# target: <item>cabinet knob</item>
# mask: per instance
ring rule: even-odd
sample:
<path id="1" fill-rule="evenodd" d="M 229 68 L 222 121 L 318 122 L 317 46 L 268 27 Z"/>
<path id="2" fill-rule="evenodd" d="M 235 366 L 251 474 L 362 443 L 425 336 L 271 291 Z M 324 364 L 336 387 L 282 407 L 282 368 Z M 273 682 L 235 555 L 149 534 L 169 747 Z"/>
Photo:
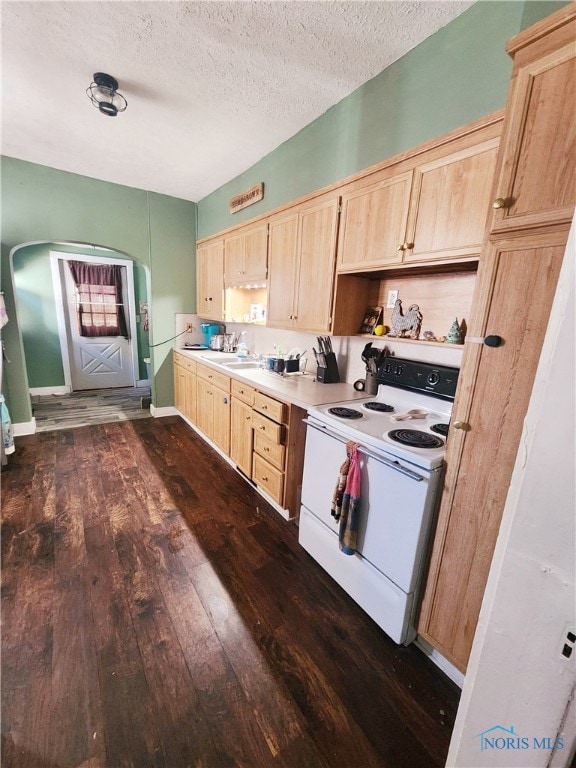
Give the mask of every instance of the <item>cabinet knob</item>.
<path id="1" fill-rule="evenodd" d="M 455 421 L 453 424 L 454 429 L 464 430 L 464 431 L 468 429 L 470 427 L 467 423 L 459 421 Z"/>
<path id="2" fill-rule="evenodd" d="M 401 252 L 405 250 L 405 246 L 404 243 L 400 243 L 397 248 L 398 251 Z"/>
<path id="3" fill-rule="evenodd" d="M 260 430 L 264 430 L 266 429 L 265 426 L 261 425 L 259 427 Z"/>
<path id="4" fill-rule="evenodd" d="M 492 205 L 493 209 L 504 209 L 509 207 L 511 203 L 511 201 L 507 199 L 499 197 L 499 198 L 495 199 Z"/>
<path id="5" fill-rule="evenodd" d="M 414 248 L 414 243 L 412 242 L 407 242 L 409 243 L 404 243 L 405 249 L 406 250 L 410 250 Z"/>

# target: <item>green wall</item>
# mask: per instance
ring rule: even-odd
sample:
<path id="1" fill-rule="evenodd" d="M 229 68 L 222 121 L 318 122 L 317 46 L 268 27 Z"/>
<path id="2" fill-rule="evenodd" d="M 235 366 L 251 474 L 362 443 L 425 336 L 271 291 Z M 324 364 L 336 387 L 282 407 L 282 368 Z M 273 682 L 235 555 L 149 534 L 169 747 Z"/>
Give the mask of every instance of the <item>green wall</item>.
<path id="1" fill-rule="evenodd" d="M 1 204 L 2 256 L 1 288 L 4 292 L 10 322 L 1 330 L 9 362 L 5 364 L 4 387 L 14 423 L 31 420 L 29 388 L 22 341 L 12 288 L 9 255 L 13 248 L 22 244 L 45 243 L 73 243 L 104 246 L 125 255 L 150 271 L 151 344 L 161 342 L 174 335 L 174 314 L 181 312 L 193 312 L 195 308 L 195 264 L 194 255 L 196 206 L 191 202 L 97 180 L 10 158 L 1 157 Z M 154 376 L 153 403 L 159 407 L 173 404 L 171 342 L 152 349 Z M 47 321 L 46 329 L 49 336 L 53 329 Z"/>
<path id="2" fill-rule="evenodd" d="M 504 107 L 506 101 L 512 63 L 505 50 L 506 41 L 521 30 L 566 4 L 562 2 L 478 2 L 464 13 L 333 107 L 246 171 L 203 199 L 198 204 L 198 236 L 204 237 L 235 225 L 341 179 Z M 265 199 L 233 215 L 229 214 L 228 205 L 231 197 L 261 181 L 265 184 Z"/>

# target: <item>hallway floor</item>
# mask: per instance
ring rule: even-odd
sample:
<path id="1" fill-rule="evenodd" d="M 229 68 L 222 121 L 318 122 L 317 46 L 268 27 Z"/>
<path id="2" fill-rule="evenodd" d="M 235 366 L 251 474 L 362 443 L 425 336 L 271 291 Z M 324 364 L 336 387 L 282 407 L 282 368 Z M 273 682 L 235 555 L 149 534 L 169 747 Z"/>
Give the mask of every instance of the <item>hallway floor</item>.
<path id="1" fill-rule="evenodd" d="M 296 526 L 283 520 L 241 477 L 179 418 L 143 419 L 40 433 L 16 439 L 16 452 L 2 472 L 3 509 L 2 530 L 2 767 L 7 768 L 436 768 L 444 765 L 460 692 L 416 647 L 397 647 L 319 567 L 298 544 Z"/>
<path id="2" fill-rule="evenodd" d="M 32 396 L 32 408 L 36 423 L 36 429 L 41 432 L 72 428 L 94 424 L 137 419 L 150 417 L 150 387 L 132 387 L 130 388 L 107 389 L 82 391 L 64 395 L 50 395 Z"/>

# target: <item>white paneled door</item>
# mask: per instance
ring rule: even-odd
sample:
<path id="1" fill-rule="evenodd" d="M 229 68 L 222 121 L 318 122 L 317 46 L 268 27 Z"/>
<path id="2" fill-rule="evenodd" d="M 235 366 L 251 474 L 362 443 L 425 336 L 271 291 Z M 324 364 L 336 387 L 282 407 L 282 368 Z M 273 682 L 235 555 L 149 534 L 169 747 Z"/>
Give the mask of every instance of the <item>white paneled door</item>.
<path id="1" fill-rule="evenodd" d="M 122 335 L 88 337 L 81 334 L 78 311 L 80 299 L 84 300 L 83 307 L 90 310 L 91 306 L 100 313 L 106 306 L 113 309 L 117 297 L 80 295 L 67 263 L 68 259 L 58 258 L 58 275 L 62 293 L 62 314 L 61 345 L 66 379 L 72 391 L 135 386 L 135 350 L 133 349 L 134 325 L 130 318 L 134 316 L 132 266 L 132 262 L 114 262 L 122 264 L 122 296 L 119 300 L 124 304 L 128 331 L 127 338 Z M 88 261 L 89 257 L 75 256 L 75 261 Z M 112 260 L 100 259 L 99 263 L 111 263 Z M 63 329 L 67 338 L 62 339 Z"/>

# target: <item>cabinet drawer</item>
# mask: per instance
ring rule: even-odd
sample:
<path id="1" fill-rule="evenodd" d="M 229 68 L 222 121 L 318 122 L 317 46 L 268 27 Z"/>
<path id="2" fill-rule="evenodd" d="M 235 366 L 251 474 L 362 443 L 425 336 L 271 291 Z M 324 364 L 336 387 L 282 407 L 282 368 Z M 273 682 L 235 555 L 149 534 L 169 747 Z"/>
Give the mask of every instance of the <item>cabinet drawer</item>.
<path id="1" fill-rule="evenodd" d="M 271 440 L 265 438 L 262 433 L 255 433 L 254 442 L 254 451 L 280 470 L 284 470 L 284 465 L 285 449 L 284 445 L 272 442 Z"/>
<path id="2" fill-rule="evenodd" d="M 283 491 L 284 475 L 256 453 L 253 454 L 253 475 L 252 479 L 272 497 L 276 501 L 282 505 L 282 495 Z"/>
<path id="3" fill-rule="evenodd" d="M 197 365 L 197 375 L 220 389 L 230 393 L 230 378 L 224 374 L 217 372 L 212 369 L 202 365 Z"/>
<path id="4" fill-rule="evenodd" d="M 241 383 L 234 379 L 231 379 L 231 392 L 235 397 L 249 405 L 254 405 L 255 390 L 251 387 Z"/>
<path id="5" fill-rule="evenodd" d="M 286 412 L 286 405 L 267 396 L 257 391 L 255 393 L 253 409 L 265 415 L 280 424 L 285 422 Z"/>
<path id="6" fill-rule="evenodd" d="M 256 435 L 261 435 L 271 442 L 279 445 L 282 441 L 284 430 L 283 426 L 263 416 L 258 413 L 254 412 L 252 419 L 252 424 Z"/>
<path id="7" fill-rule="evenodd" d="M 175 364 L 191 372 L 195 374 L 197 365 L 196 361 L 189 358 L 174 351 L 173 356 L 174 365 Z"/>

